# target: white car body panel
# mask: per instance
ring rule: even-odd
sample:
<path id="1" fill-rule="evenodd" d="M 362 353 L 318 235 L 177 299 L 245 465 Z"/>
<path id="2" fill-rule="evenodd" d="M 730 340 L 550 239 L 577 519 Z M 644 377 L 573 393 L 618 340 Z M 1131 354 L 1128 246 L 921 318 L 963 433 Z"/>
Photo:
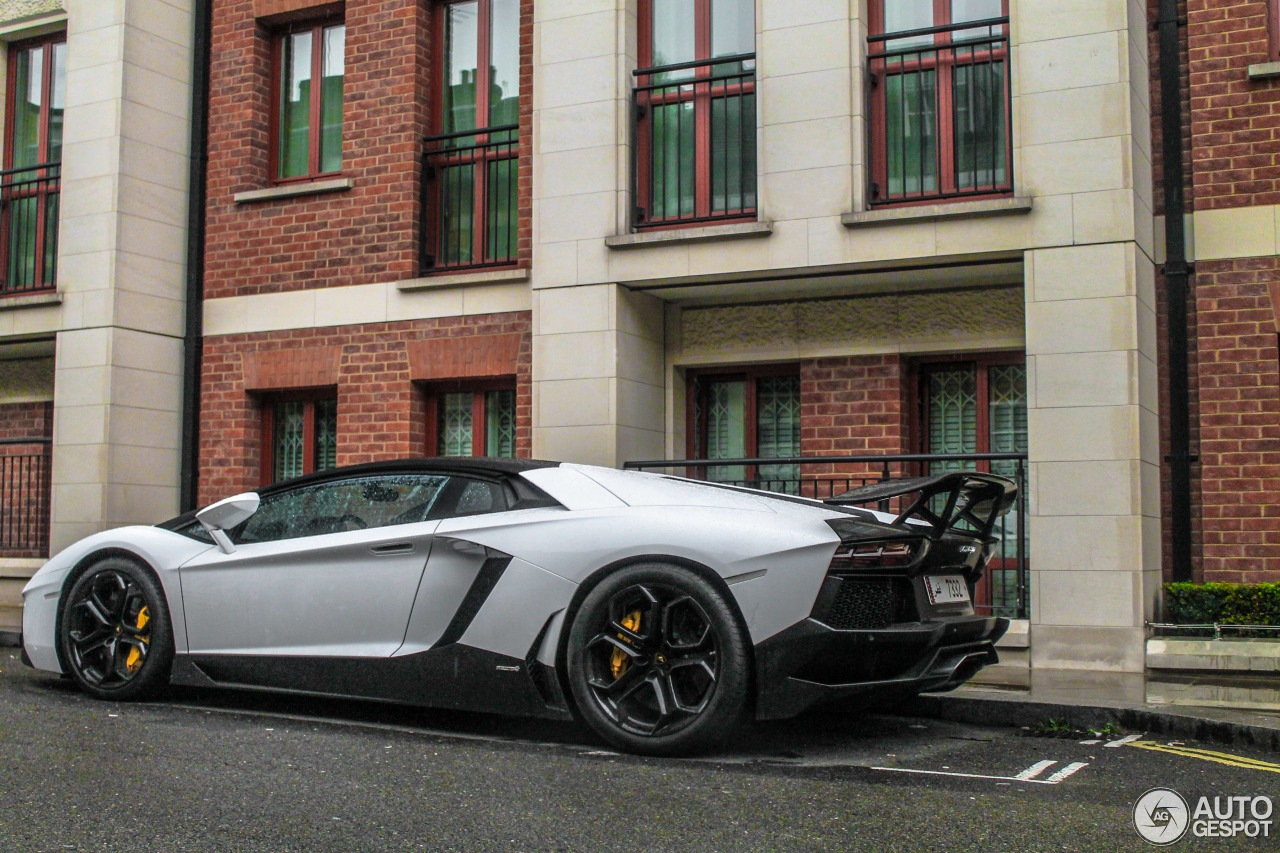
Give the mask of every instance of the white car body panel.
<path id="1" fill-rule="evenodd" d="M 513 559 L 460 640 L 463 644 L 520 659 L 528 655 L 532 643 L 548 621 L 548 615 L 563 607 L 573 595 L 577 585 L 519 559 Z"/>

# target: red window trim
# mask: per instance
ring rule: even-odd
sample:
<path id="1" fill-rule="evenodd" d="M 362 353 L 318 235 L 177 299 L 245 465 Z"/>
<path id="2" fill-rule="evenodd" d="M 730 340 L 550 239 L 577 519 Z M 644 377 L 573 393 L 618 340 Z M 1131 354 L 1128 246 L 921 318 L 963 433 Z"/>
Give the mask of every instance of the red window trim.
<path id="1" fill-rule="evenodd" d="M 706 447 L 705 418 L 700 424 L 697 419 L 697 397 L 701 390 L 697 386 L 700 381 L 711 380 L 735 381 L 743 380 L 748 382 L 748 392 L 744 414 L 744 444 L 747 450 L 745 455 L 749 458 L 757 456 L 757 406 L 756 379 L 783 376 L 800 376 L 800 364 L 786 363 L 755 365 L 737 365 L 691 369 L 686 372 L 686 459 L 697 459 L 698 446 Z M 706 473 L 705 467 L 692 469 L 688 476 L 699 478 Z M 747 472 L 747 479 L 755 478 L 755 466 L 750 466 Z"/>
<path id="2" fill-rule="evenodd" d="M 1280 0 L 1268 0 L 1267 17 L 1269 42 L 1268 47 L 1268 59 L 1274 61 L 1280 59 Z"/>
<path id="3" fill-rule="evenodd" d="M 515 376 L 478 380 L 456 380 L 432 382 L 426 389 L 425 411 L 426 423 L 426 446 L 429 457 L 440 455 L 439 440 L 439 397 L 449 393 L 472 393 L 472 457 L 485 456 L 486 422 L 485 391 L 518 391 Z"/>
<path id="4" fill-rule="evenodd" d="M 979 402 L 975 426 L 977 453 L 989 452 L 989 381 L 987 367 L 1026 364 L 1026 354 L 1020 351 L 1000 351 L 998 352 L 961 353 L 922 357 L 914 363 L 912 373 L 912 422 L 908 426 L 916 438 L 915 445 L 920 453 L 928 453 L 929 441 L 929 426 L 927 393 L 929 373 L 936 369 L 945 369 L 967 364 L 974 367 L 977 381 L 976 395 Z M 991 466 L 987 460 L 973 463 L 976 470 L 988 472 Z"/>
<path id="5" fill-rule="evenodd" d="M 758 197 L 756 206 L 717 216 L 711 208 L 712 191 L 711 182 L 711 121 L 712 85 L 694 83 L 692 92 L 680 94 L 664 103 L 694 101 L 694 216 L 690 219 L 668 219 L 648 218 L 634 225 L 636 231 L 667 230 L 758 221 Z M 644 121 L 640 119 L 635 131 L 636 209 L 652 212 L 648 183 L 644 178 L 653 168 Z M 694 4 L 695 30 L 694 62 L 711 60 L 712 30 L 712 0 L 691 0 Z M 653 67 L 652 0 L 638 0 L 638 61 L 640 69 Z M 735 90 L 754 93 L 757 85 L 753 83 L 723 84 L 716 91 L 721 94 Z M 691 82 L 710 77 L 710 65 L 697 68 Z M 637 85 L 647 85 L 649 77 L 636 79 Z M 758 194 L 758 175 L 751 175 Z"/>
<path id="6" fill-rule="evenodd" d="M 16 115 L 17 76 L 18 56 L 21 51 L 38 46 L 50 47 L 67 42 L 66 30 L 9 43 L 7 55 L 3 169 L 13 168 L 14 147 L 12 137 Z M 42 83 L 38 146 L 42 163 L 48 159 L 49 106 L 52 102 L 53 70 L 53 50 L 45 50 L 42 62 Z M 25 194 L 38 196 L 34 280 L 38 282 L 43 279 L 44 265 L 47 206 L 50 189 L 42 186 Z M 10 232 L 8 217 L 13 205 L 6 205 L 4 214 L 0 218 L 0 261 L 8 262 L 10 248 L 9 244 Z M 0 296 L 26 296 L 56 292 L 56 281 L 50 285 L 17 291 L 0 288 Z M 22 198 L 23 194 L 15 194 L 7 199 Z M 38 177 L 47 177 L 47 170 L 42 170 Z M 60 190 L 60 169 L 58 186 Z"/>
<path id="7" fill-rule="evenodd" d="M 872 91 L 869 99 L 871 164 L 867 189 L 869 203 L 878 209 L 1005 198 L 1013 192 L 1013 174 L 1012 110 L 1007 101 L 1004 111 L 1006 188 L 994 188 L 987 192 L 974 192 L 952 197 L 927 196 L 916 199 L 894 199 L 878 200 L 872 197 L 872 186 L 876 184 L 888 188 L 888 165 L 885 90 L 883 83 Z M 956 180 L 954 164 L 955 132 L 952 122 L 952 100 L 953 86 L 951 78 L 955 60 L 943 61 L 936 57 L 931 61 L 917 64 L 936 66 L 945 78 L 937 83 L 938 99 L 936 113 L 939 168 L 937 193 L 954 192 Z M 884 3 L 894 0 L 871 0 L 869 7 L 870 34 L 885 35 Z M 932 0 L 934 26 L 951 25 L 951 0 Z M 1012 64 L 1007 48 L 1001 51 L 987 50 L 985 54 L 1004 53 L 1006 90 L 1011 84 Z M 885 74 L 875 69 L 885 61 L 873 61 L 869 70 L 883 81 Z M 935 35 L 935 44 L 950 44 L 950 33 Z M 1010 16 L 1010 0 L 1002 0 L 1002 17 Z M 1007 24 L 1002 27 L 1005 35 L 1010 36 L 1011 26 Z"/>
<path id="8" fill-rule="evenodd" d="M 263 396 L 261 404 L 262 417 L 261 422 L 260 466 L 259 479 L 262 487 L 274 483 L 274 450 L 275 406 L 280 403 L 304 401 L 303 475 L 315 472 L 315 403 L 322 401 L 337 401 L 336 389 L 281 392 Z"/>
<path id="9" fill-rule="evenodd" d="M 325 28 L 337 25 L 345 25 L 345 16 L 329 14 L 322 18 L 303 19 L 282 25 L 272 30 L 270 88 L 271 96 L 269 116 L 269 172 L 271 184 L 277 186 L 305 183 L 341 176 L 342 170 L 319 172 L 322 86 L 313 85 L 310 93 L 309 114 L 308 174 L 303 176 L 280 177 L 279 169 L 280 132 L 284 39 L 292 34 L 308 30 L 312 31 L 313 45 L 311 61 L 312 81 L 322 80 L 323 32 Z M 346 74 L 344 57 L 344 88 Z"/>

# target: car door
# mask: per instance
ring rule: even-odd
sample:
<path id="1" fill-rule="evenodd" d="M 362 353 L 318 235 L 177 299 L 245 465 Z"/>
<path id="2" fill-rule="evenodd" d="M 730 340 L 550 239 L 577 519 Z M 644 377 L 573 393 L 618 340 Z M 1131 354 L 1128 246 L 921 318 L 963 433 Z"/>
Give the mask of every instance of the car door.
<path id="1" fill-rule="evenodd" d="M 389 656 L 401 644 L 438 521 L 431 512 L 450 478 L 440 474 L 387 474 L 314 483 L 264 496 L 257 513 L 230 533 L 235 549 L 229 554 L 213 548 L 180 567 L 189 649 L 192 654 L 235 654 L 285 656 Z"/>

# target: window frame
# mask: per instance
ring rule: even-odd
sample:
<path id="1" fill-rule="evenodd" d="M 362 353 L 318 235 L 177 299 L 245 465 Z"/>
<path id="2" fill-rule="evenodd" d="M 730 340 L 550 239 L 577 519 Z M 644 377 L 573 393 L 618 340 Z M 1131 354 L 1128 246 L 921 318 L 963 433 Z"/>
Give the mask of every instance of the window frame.
<path id="1" fill-rule="evenodd" d="M 643 109 L 639 103 L 640 91 L 649 86 L 668 88 L 680 85 L 676 80 L 660 85 L 653 82 L 653 75 L 636 75 L 634 85 L 632 193 L 633 197 L 633 227 L 639 231 L 665 230 L 713 224 L 726 224 L 759 221 L 759 151 L 755 153 L 751 182 L 755 203 L 752 207 L 731 208 L 719 214 L 713 210 L 711 119 L 714 102 L 750 94 L 754 97 L 757 91 L 754 37 L 750 62 L 751 82 L 725 83 L 716 86 L 708 82 L 716 57 L 711 56 L 713 43 L 712 0 L 693 0 L 695 21 L 694 58 L 688 62 L 698 63 L 687 83 L 693 90 L 687 94 L 681 91 L 668 101 L 664 95 L 662 104 L 692 102 L 694 106 L 693 215 L 656 218 L 650 186 L 654 164 L 654 156 L 646 129 L 652 120 L 654 100 Z M 653 68 L 653 23 L 654 0 L 638 0 L 637 60 L 639 69 Z M 757 101 L 753 110 L 755 119 L 749 135 L 754 151 L 759 125 L 759 109 Z M 738 191 L 745 195 L 745 185 Z"/>
<path id="2" fill-rule="evenodd" d="M 978 402 L 975 418 L 975 453 L 990 453 L 990 402 L 989 371 L 991 367 L 1018 365 L 1026 367 L 1026 353 L 1021 351 L 996 351 L 994 352 L 959 353 L 919 358 L 914 365 L 913 376 L 914 422 L 912 431 L 916 437 L 914 444 L 922 454 L 929 454 L 928 377 L 935 370 L 952 369 L 966 364 L 972 365 L 976 375 L 975 395 Z M 973 462 L 974 469 L 983 472 L 990 472 L 990 460 Z"/>
<path id="3" fill-rule="evenodd" d="M 299 477 L 315 473 L 316 403 L 332 401 L 335 405 L 335 446 L 337 435 L 337 389 L 318 390 L 293 391 L 264 395 L 262 401 L 260 467 L 259 479 L 262 486 L 269 486 L 286 480 L 274 480 L 275 456 L 275 414 L 277 405 L 290 402 L 304 402 L 303 427 L 303 469 Z"/>
<path id="4" fill-rule="evenodd" d="M 686 372 L 686 458 L 709 462 L 714 461 L 698 455 L 699 449 L 707 447 L 706 418 L 698 419 L 699 397 L 704 394 L 705 383 L 713 381 L 744 381 L 748 384 L 744 410 L 744 446 L 747 452 L 744 458 L 758 458 L 758 380 L 767 378 L 794 377 L 799 381 L 801 372 L 799 363 L 730 365 L 691 369 Z M 758 465 L 745 466 L 746 480 L 753 480 L 758 477 Z M 694 476 L 704 480 L 711 465 L 704 465 L 694 469 Z M 803 385 L 801 384 L 798 400 L 803 402 Z"/>
<path id="5" fill-rule="evenodd" d="M 459 380 L 431 383 L 427 390 L 425 410 L 427 455 L 442 458 L 470 458 L 486 456 L 487 420 L 486 393 L 492 391 L 511 391 L 518 396 L 518 389 L 515 377 L 475 380 Z M 453 393 L 472 393 L 472 451 L 470 456 L 445 456 L 440 453 L 440 432 L 439 428 L 440 402 L 444 395 Z M 513 447 L 513 453 L 519 452 Z"/>
<path id="6" fill-rule="evenodd" d="M 45 260 L 50 196 L 60 195 L 60 157 L 55 168 L 49 158 L 49 128 L 53 89 L 55 84 L 54 66 L 56 45 L 68 43 L 66 29 L 12 42 L 7 45 L 5 74 L 6 86 L 4 113 L 3 153 L 2 168 L 7 171 L 14 168 L 15 145 L 13 135 L 16 126 L 17 104 L 17 81 L 19 58 L 22 52 L 37 47 L 45 48 L 41 66 L 41 106 L 38 121 L 38 136 L 39 164 L 47 167 L 38 169 L 31 167 L 21 170 L 36 172 L 37 189 L 10 196 L 0 219 L 0 260 L 6 271 L 0 279 L 0 296 L 51 292 L 57 289 L 56 260 L 53 280 L 45 284 Z M 35 253 L 31 288 L 15 288 L 7 278 L 7 271 L 10 264 L 10 225 L 15 198 L 35 197 L 37 201 Z"/>
<path id="7" fill-rule="evenodd" d="M 280 173 L 280 155 L 281 143 L 285 40 L 296 33 L 310 31 L 312 35 L 311 80 L 323 80 L 323 35 L 326 29 L 341 25 L 345 28 L 345 14 L 329 14 L 316 18 L 307 18 L 283 24 L 271 30 L 271 56 L 268 166 L 271 184 L 279 186 L 311 182 L 342 176 L 342 168 L 326 172 L 320 170 L 320 138 L 323 131 L 321 119 L 322 112 L 323 86 L 312 85 L 309 96 L 308 143 L 308 169 L 306 175 L 283 177 Z M 343 142 L 345 146 L 346 42 L 344 31 L 343 100 L 344 113 Z"/>
<path id="8" fill-rule="evenodd" d="M 518 267 L 520 252 L 520 206 L 519 173 L 521 141 L 518 117 L 515 128 L 496 132 L 444 132 L 445 104 L 448 14 L 450 7 L 471 2 L 477 3 L 475 131 L 493 131 L 489 124 L 491 84 L 493 28 L 493 0 L 442 0 L 432 8 L 431 73 L 434 80 L 430 95 L 430 135 L 425 140 L 423 156 L 422 205 L 423 224 L 420 262 L 424 276 L 479 269 L 510 269 Z M 471 193 L 471 258 L 466 262 L 442 263 L 438 253 L 444 225 L 439 199 L 443 183 L 438 175 L 446 167 L 430 166 L 428 162 L 433 154 L 445 161 L 448 167 L 473 166 Z M 508 246 L 509 255 L 495 259 L 488 258 L 488 239 L 490 216 L 488 165 L 509 160 L 514 165 L 509 195 L 511 226 L 514 232 Z M 433 143 L 446 143 L 452 139 L 473 139 L 473 145 L 450 154 L 452 149 L 443 146 L 437 151 L 430 150 Z M 517 64 L 523 71 L 526 48 L 517 46 Z M 517 4 L 517 19 L 513 22 L 518 33 L 522 17 Z M 518 104 L 523 104 L 517 91 Z M 510 135 L 509 139 L 493 139 Z"/>
<path id="9" fill-rule="evenodd" d="M 922 68 L 931 67 L 936 70 L 934 127 L 937 149 L 937 187 L 931 194 L 903 192 L 904 198 L 888 197 L 887 79 L 890 75 L 884 70 L 885 60 L 869 59 L 867 64 L 869 86 L 869 161 L 866 193 L 869 205 L 876 209 L 1004 198 L 1014 194 L 1013 156 L 1011 22 L 1001 26 L 1006 41 L 1003 49 L 988 47 L 983 53 L 990 55 L 1003 53 L 1003 117 L 1005 182 L 969 191 L 958 190 L 955 164 L 956 136 L 953 107 L 955 86 L 954 69 L 961 64 L 975 64 L 971 60 L 960 64 L 953 55 L 945 60 L 942 55 L 952 43 L 952 32 L 935 33 L 932 47 L 922 45 L 921 52 L 935 51 L 932 60 L 918 59 L 914 64 Z M 885 4 L 894 0 L 871 0 L 868 6 L 870 36 L 885 36 Z M 934 27 L 951 26 L 951 0 L 932 0 Z M 890 42 L 867 43 L 869 55 L 884 49 Z M 1001 17 L 1010 18 L 1010 0 L 1001 0 Z M 877 187 L 882 188 L 883 198 L 876 197 Z"/>

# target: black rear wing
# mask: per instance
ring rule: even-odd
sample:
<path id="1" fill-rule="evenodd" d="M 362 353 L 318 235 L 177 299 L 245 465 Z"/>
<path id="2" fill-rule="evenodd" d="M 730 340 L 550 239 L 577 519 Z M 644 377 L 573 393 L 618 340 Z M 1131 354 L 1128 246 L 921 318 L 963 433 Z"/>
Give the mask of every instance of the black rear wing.
<path id="1" fill-rule="evenodd" d="M 843 506 L 851 506 L 884 501 L 892 498 L 918 494 L 898 515 L 892 524 L 905 528 L 910 518 L 928 523 L 930 529 L 929 538 L 936 540 L 950 530 L 989 540 L 996 521 L 1010 510 L 1017 498 L 1017 485 L 1009 478 L 991 474 L 975 472 L 952 472 L 934 476 L 892 480 L 863 486 L 826 499 L 825 503 Z"/>

